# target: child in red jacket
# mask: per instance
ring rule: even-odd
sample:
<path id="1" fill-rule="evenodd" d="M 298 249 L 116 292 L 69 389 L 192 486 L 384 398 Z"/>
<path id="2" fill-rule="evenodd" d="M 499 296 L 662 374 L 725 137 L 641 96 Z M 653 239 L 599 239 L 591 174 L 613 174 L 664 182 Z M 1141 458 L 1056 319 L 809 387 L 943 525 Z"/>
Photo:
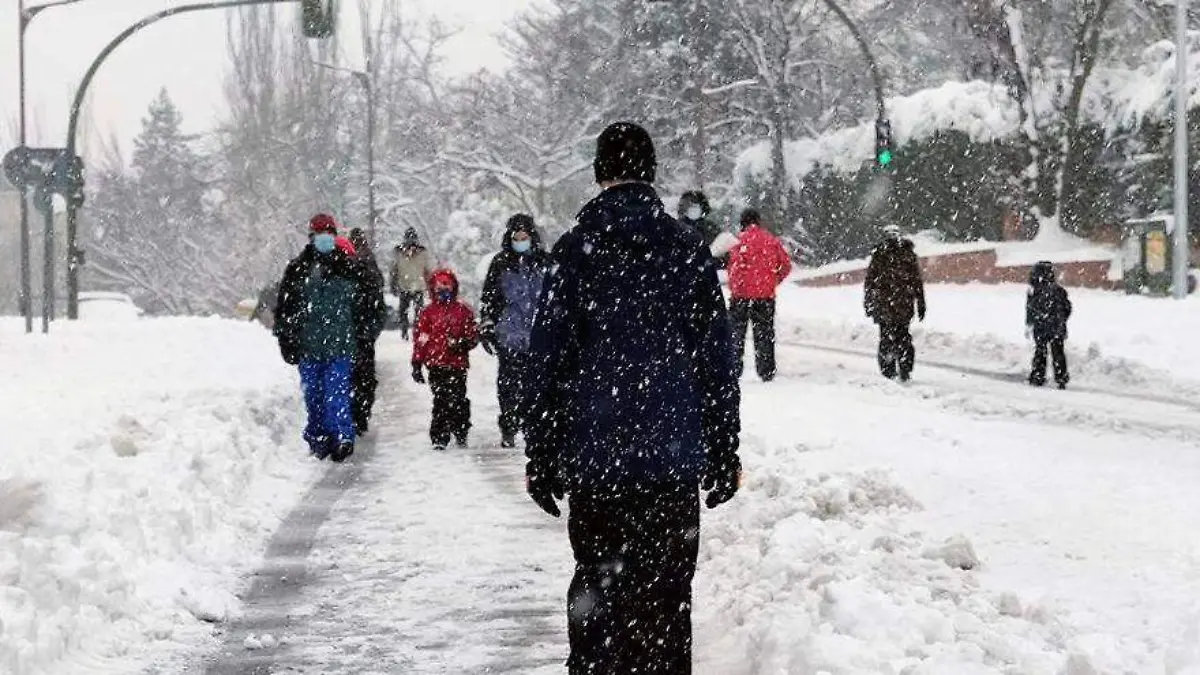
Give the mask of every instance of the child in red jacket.
<path id="1" fill-rule="evenodd" d="M 469 367 L 468 353 L 478 344 L 477 325 L 473 311 L 458 299 L 459 283 L 453 272 L 446 268 L 431 273 L 428 283 L 432 302 L 420 313 L 414 333 L 412 363 L 414 381 L 421 385 L 426 383 L 423 366 L 429 369 L 428 382 L 433 395 L 433 406 L 430 435 L 435 450 L 444 450 L 453 436 L 459 447 L 466 447 L 470 424 L 470 402 L 467 396 L 467 371 Z"/>

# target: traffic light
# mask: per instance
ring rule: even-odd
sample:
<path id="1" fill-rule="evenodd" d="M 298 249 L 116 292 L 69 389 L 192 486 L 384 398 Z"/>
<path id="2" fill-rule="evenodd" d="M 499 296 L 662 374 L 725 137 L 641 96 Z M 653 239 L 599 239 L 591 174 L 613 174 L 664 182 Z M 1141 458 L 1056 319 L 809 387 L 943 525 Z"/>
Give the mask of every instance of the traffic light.
<path id="1" fill-rule="evenodd" d="M 328 38 L 333 35 L 336 22 L 336 0 L 302 0 L 302 28 L 304 37 L 321 39 Z"/>
<path id="2" fill-rule="evenodd" d="M 878 169 L 886 169 L 890 167 L 894 159 L 894 152 L 890 122 L 885 119 L 881 119 L 876 122 L 875 162 Z"/>

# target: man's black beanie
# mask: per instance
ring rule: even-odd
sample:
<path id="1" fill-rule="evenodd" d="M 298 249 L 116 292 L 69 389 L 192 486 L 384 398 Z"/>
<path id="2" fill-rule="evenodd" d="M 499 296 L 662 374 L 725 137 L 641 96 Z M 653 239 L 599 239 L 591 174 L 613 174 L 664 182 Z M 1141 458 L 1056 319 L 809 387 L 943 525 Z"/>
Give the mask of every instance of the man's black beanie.
<path id="1" fill-rule="evenodd" d="M 595 178 L 597 183 L 622 180 L 633 180 L 654 183 L 657 163 L 654 145 L 647 131 L 639 125 L 628 122 L 618 122 L 608 126 L 597 139 L 597 148 L 594 164 Z"/>

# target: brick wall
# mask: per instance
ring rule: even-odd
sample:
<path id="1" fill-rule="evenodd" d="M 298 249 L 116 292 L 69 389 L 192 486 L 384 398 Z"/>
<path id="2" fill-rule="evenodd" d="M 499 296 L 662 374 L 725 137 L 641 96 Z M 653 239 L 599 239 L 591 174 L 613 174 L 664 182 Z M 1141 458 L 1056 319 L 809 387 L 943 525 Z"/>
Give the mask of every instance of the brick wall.
<path id="1" fill-rule="evenodd" d="M 995 250 L 922 257 L 921 264 L 924 278 L 927 283 L 1027 283 L 1032 266 L 998 266 Z M 1087 261 L 1055 264 L 1064 285 L 1069 286 L 1112 290 L 1120 287 L 1120 282 L 1111 281 L 1107 278 L 1110 267 L 1109 261 Z M 809 287 L 824 287 L 844 285 L 861 285 L 865 279 L 866 270 L 863 269 L 800 280 L 799 285 Z"/>

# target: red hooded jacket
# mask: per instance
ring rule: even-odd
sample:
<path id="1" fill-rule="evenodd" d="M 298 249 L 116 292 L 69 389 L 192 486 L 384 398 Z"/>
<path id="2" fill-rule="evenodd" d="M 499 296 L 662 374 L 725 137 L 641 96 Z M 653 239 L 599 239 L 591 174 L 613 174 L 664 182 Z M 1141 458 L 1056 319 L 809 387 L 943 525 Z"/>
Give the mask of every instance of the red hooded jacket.
<path id="1" fill-rule="evenodd" d="M 776 294 L 776 288 L 791 272 L 791 260 L 780 240 L 757 224 L 752 224 L 743 231 L 736 245 L 732 248 L 727 269 L 731 296 L 737 299 L 773 299 Z"/>
<path id="2" fill-rule="evenodd" d="M 438 280 L 450 281 L 455 296 L 448 302 L 439 301 L 435 296 L 430 305 L 425 307 L 418 318 L 414 333 L 412 361 L 426 366 L 465 370 L 469 368 L 468 352 L 478 344 L 478 329 L 473 311 L 464 303 L 458 300 L 459 281 L 451 270 L 441 269 L 433 272 L 429 277 L 428 284 L 431 295 Z"/>

